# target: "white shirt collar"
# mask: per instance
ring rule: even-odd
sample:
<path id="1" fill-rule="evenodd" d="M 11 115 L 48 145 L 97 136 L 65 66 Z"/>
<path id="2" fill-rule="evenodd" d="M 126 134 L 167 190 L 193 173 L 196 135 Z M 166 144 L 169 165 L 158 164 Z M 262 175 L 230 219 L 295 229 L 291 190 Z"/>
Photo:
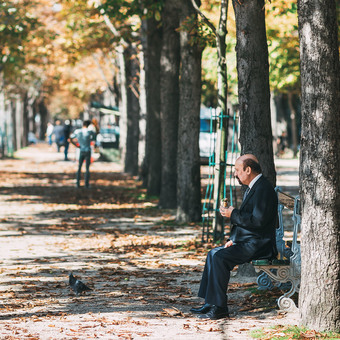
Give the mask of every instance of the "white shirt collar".
<path id="1" fill-rule="evenodd" d="M 249 188 L 249 190 L 253 187 L 256 182 L 262 175 L 263 174 L 260 174 L 258 175 L 250 182 L 248 186 Z"/>

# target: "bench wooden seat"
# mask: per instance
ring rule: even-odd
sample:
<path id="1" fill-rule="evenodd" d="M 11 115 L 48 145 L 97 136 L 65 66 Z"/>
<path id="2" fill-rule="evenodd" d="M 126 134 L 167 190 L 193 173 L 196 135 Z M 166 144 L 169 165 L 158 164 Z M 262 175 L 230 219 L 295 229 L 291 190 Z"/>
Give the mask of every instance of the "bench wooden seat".
<path id="1" fill-rule="evenodd" d="M 278 305 L 281 310 L 290 311 L 296 310 L 296 306 L 291 296 L 299 292 L 301 272 L 301 262 L 300 245 L 298 241 L 298 235 L 300 231 L 301 220 L 300 209 L 300 201 L 299 196 L 294 197 L 282 192 L 281 188 L 277 187 L 275 189 L 277 193 L 279 202 L 278 207 L 279 225 L 276 232 L 276 241 L 278 252 L 278 258 L 271 260 L 257 260 L 251 261 L 257 272 L 263 271 L 258 277 L 257 282 L 260 289 L 270 289 L 274 287 L 274 282 L 280 284 L 289 282 L 291 285 L 289 291 L 283 294 L 278 300 Z M 283 215 L 283 209 L 293 210 L 293 239 L 291 242 L 287 242 L 283 239 L 285 230 Z"/>

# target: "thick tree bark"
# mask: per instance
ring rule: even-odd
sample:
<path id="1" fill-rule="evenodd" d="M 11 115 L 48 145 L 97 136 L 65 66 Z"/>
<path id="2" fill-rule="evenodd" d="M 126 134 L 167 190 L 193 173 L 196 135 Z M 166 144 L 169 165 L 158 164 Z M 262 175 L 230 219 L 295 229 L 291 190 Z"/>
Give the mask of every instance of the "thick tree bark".
<path id="1" fill-rule="evenodd" d="M 181 222 L 196 221 L 201 221 L 200 161 L 199 148 L 200 114 L 201 78 L 201 59 L 202 49 L 198 46 L 197 42 L 193 43 L 191 34 L 186 31 L 181 31 L 180 36 L 181 59 L 180 96 L 179 119 L 177 173 L 177 220 Z M 189 0 L 183 2 L 181 21 L 196 13 Z"/>
<path id="2" fill-rule="evenodd" d="M 182 4 L 180 0 L 166 0 L 163 12 L 163 34 L 161 60 L 161 123 L 162 145 L 162 168 L 161 189 L 159 205 L 164 208 L 176 208 L 177 204 L 177 159 L 179 99 L 179 71 L 180 53 L 179 34 L 176 30 L 179 26 L 179 12 Z"/>
<path id="3" fill-rule="evenodd" d="M 138 175 L 138 155 L 139 133 L 139 120 L 140 116 L 139 99 L 139 67 L 138 56 L 136 48 L 130 44 L 124 51 L 125 67 L 125 76 L 127 87 L 126 86 L 127 106 L 127 125 L 126 146 L 126 150 L 124 167 L 124 171 L 132 175 Z"/>
<path id="4" fill-rule="evenodd" d="M 301 261 L 302 259 L 301 286 L 299 298 L 299 308 L 303 325 L 316 330 L 340 330 L 340 170 L 340 153 L 339 142 L 340 120 L 340 73 L 338 45 L 338 32 L 335 0 L 329 1 L 321 0 L 298 0 L 298 6 L 301 65 L 302 109 L 302 130 L 300 160 L 300 187 L 302 207 Z"/>
<path id="5" fill-rule="evenodd" d="M 153 195 L 159 196 L 161 188 L 161 171 L 162 167 L 161 154 L 161 128 L 160 113 L 161 109 L 160 100 L 160 64 L 162 41 L 162 31 L 159 24 L 153 17 L 147 20 L 144 20 L 142 24 L 144 56 L 146 99 L 147 112 L 146 125 L 145 158 L 143 168 L 143 181 L 149 195 Z"/>
<path id="6" fill-rule="evenodd" d="M 268 58 L 268 49 L 266 35 L 264 5 L 264 0 L 245 0 L 241 2 L 233 0 L 233 5 L 235 12 L 236 22 L 237 44 L 236 48 L 237 58 L 238 84 L 239 105 L 240 109 L 240 141 L 242 148 L 242 153 L 253 153 L 259 160 L 264 174 L 274 186 L 276 183 L 276 176 L 273 157 L 272 134 L 270 108 L 269 69 Z"/>

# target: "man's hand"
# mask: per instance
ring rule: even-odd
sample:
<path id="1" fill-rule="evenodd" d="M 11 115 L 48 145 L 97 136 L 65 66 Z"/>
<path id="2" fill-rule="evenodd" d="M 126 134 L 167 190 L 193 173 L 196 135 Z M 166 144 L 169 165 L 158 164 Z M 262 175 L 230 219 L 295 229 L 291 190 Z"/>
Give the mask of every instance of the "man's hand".
<path id="1" fill-rule="evenodd" d="M 234 207 L 230 206 L 231 207 L 226 207 L 220 206 L 220 211 L 221 215 L 225 217 L 230 218 L 231 214 L 234 209 Z"/>
<path id="2" fill-rule="evenodd" d="M 230 241 L 227 241 L 224 247 L 225 248 L 227 248 L 233 245 L 233 241 L 232 240 L 228 240 Z"/>

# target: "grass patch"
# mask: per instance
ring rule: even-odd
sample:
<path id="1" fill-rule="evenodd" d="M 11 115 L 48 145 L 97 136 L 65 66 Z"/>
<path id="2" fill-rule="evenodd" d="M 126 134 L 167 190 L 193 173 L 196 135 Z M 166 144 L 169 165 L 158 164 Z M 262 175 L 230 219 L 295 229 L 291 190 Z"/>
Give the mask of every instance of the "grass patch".
<path id="1" fill-rule="evenodd" d="M 304 340 L 309 339 L 319 339 L 340 340 L 340 333 L 328 332 L 317 332 L 313 330 L 308 330 L 304 327 L 290 326 L 277 326 L 269 329 L 258 329 L 251 332 L 250 335 L 252 338 L 261 340 L 275 340 L 304 339 Z"/>

